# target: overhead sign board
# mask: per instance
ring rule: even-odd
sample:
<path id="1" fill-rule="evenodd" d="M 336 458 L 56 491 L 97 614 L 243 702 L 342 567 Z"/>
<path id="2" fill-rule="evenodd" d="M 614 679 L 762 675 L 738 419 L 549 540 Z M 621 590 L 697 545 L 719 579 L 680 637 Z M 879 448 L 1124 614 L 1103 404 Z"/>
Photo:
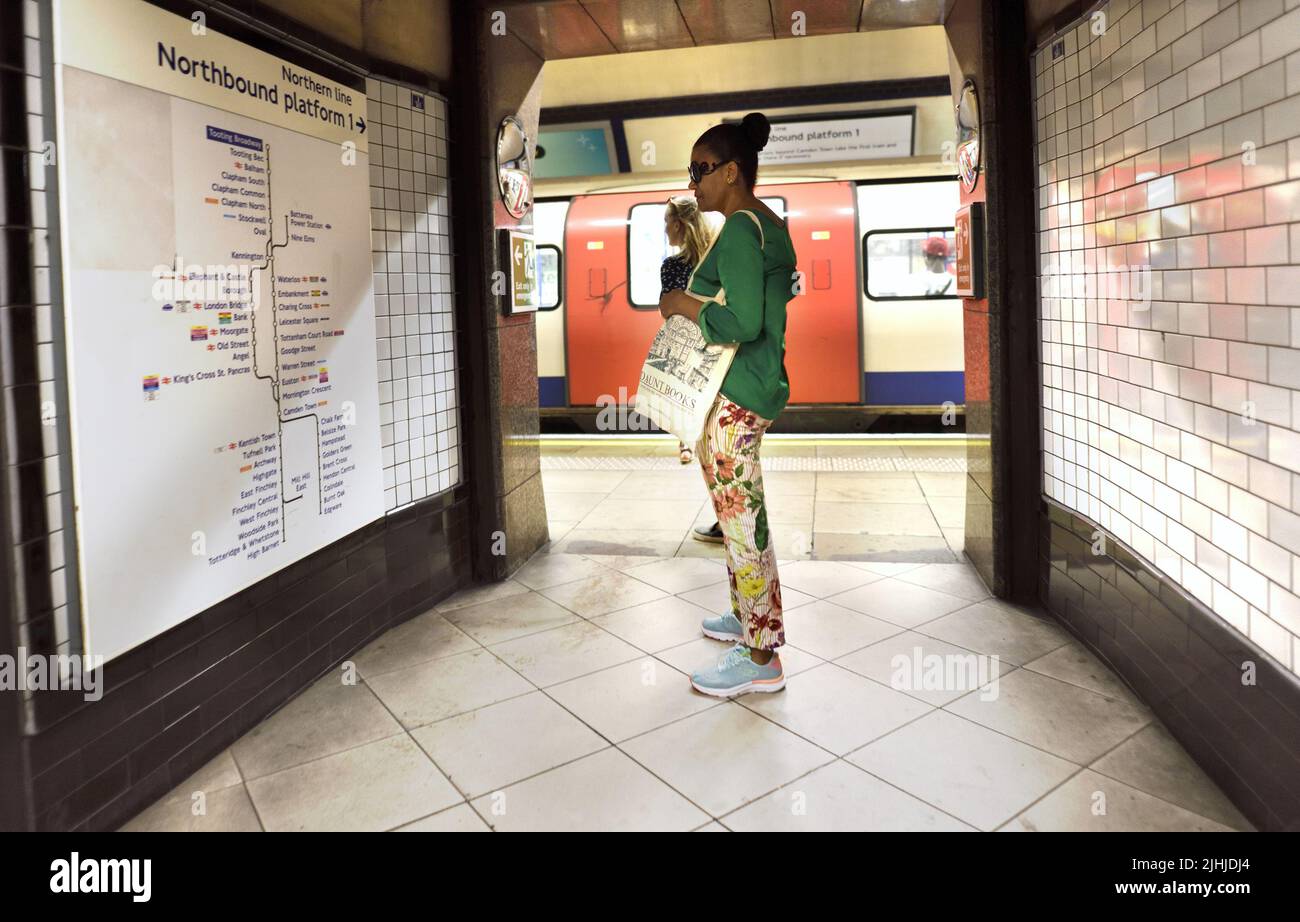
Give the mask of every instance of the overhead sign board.
<path id="1" fill-rule="evenodd" d="M 768 143 L 758 156 L 760 164 L 808 163 L 907 157 L 913 155 L 914 112 L 892 110 L 886 113 L 828 117 L 803 117 L 787 120 L 773 119 Z"/>

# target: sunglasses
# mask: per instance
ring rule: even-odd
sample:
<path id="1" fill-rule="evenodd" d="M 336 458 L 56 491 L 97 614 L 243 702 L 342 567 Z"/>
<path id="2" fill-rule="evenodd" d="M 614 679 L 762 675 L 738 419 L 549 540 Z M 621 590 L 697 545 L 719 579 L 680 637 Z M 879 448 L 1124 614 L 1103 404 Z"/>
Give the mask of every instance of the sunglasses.
<path id="1" fill-rule="evenodd" d="M 711 164 L 703 161 L 699 162 L 691 161 L 688 167 L 688 174 L 692 182 L 699 183 L 703 177 L 713 172 L 720 166 L 731 161 L 727 160 L 723 160 Z"/>

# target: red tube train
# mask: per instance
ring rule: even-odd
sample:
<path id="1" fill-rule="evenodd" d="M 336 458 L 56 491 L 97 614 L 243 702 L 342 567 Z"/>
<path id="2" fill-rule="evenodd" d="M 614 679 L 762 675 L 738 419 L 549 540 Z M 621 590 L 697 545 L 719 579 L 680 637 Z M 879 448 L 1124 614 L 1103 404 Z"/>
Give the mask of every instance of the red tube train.
<path id="1" fill-rule="evenodd" d="M 960 410 L 964 401 L 961 301 L 952 294 L 952 225 L 958 197 L 955 179 L 925 177 L 857 182 L 841 181 L 759 183 L 756 194 L 787 220 L 798 257 L 797 294 L 788 307 L 786 367 L 791 384 L 790 409 L 838 419 L 842 428 L 863 428 L 862 420 L 882 415 L 932 415 L 941 408 Z M 537 319 L 540 406 L 545 416 L 582 420 L 602 406 L 630 403 L 649 342 L 662 322 L 657 309 L 660 262 L 671 252 L 663 232 L 664 202 L 684 190 L 652 190 L 580 195 L 564 200 L 538 201 L 534 215 L 543 304 Z"/>

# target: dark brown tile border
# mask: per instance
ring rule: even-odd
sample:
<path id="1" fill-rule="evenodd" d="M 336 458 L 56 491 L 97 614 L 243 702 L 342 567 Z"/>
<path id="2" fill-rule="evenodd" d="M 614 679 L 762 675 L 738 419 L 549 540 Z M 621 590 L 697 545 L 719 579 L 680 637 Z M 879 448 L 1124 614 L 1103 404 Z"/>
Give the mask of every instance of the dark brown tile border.
<path id="1" fill-rule="evenodd" d="M 1092 521 L 1045 498 L 1041 507 L 1040 590 L 1042 603 L 1092 652 L 1117 672 L 1252 823 L 1267 831 L 1300 831 L 1300 678 L 1264 653 L 1257 646 Z M 1256 669 L 1255 685 L 1243 685 L 1242 672 L 1248 662 Z M 1104 536 L 1101 555 L 1092 553 L 1096 534 Z"/>

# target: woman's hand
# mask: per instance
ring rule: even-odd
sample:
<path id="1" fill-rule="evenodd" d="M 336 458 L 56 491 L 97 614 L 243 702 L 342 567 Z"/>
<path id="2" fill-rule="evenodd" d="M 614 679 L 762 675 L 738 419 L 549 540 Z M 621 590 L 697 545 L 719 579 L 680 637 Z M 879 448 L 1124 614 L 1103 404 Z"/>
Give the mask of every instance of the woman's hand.
<path id="1" fill-rule="evenodd" d="M 659 309 L 662 317 L 668 318 L 677 313 L 694 319 L 701 302 L 679 290 L 673 290 L 663 294 L 659 303 Z"/>

